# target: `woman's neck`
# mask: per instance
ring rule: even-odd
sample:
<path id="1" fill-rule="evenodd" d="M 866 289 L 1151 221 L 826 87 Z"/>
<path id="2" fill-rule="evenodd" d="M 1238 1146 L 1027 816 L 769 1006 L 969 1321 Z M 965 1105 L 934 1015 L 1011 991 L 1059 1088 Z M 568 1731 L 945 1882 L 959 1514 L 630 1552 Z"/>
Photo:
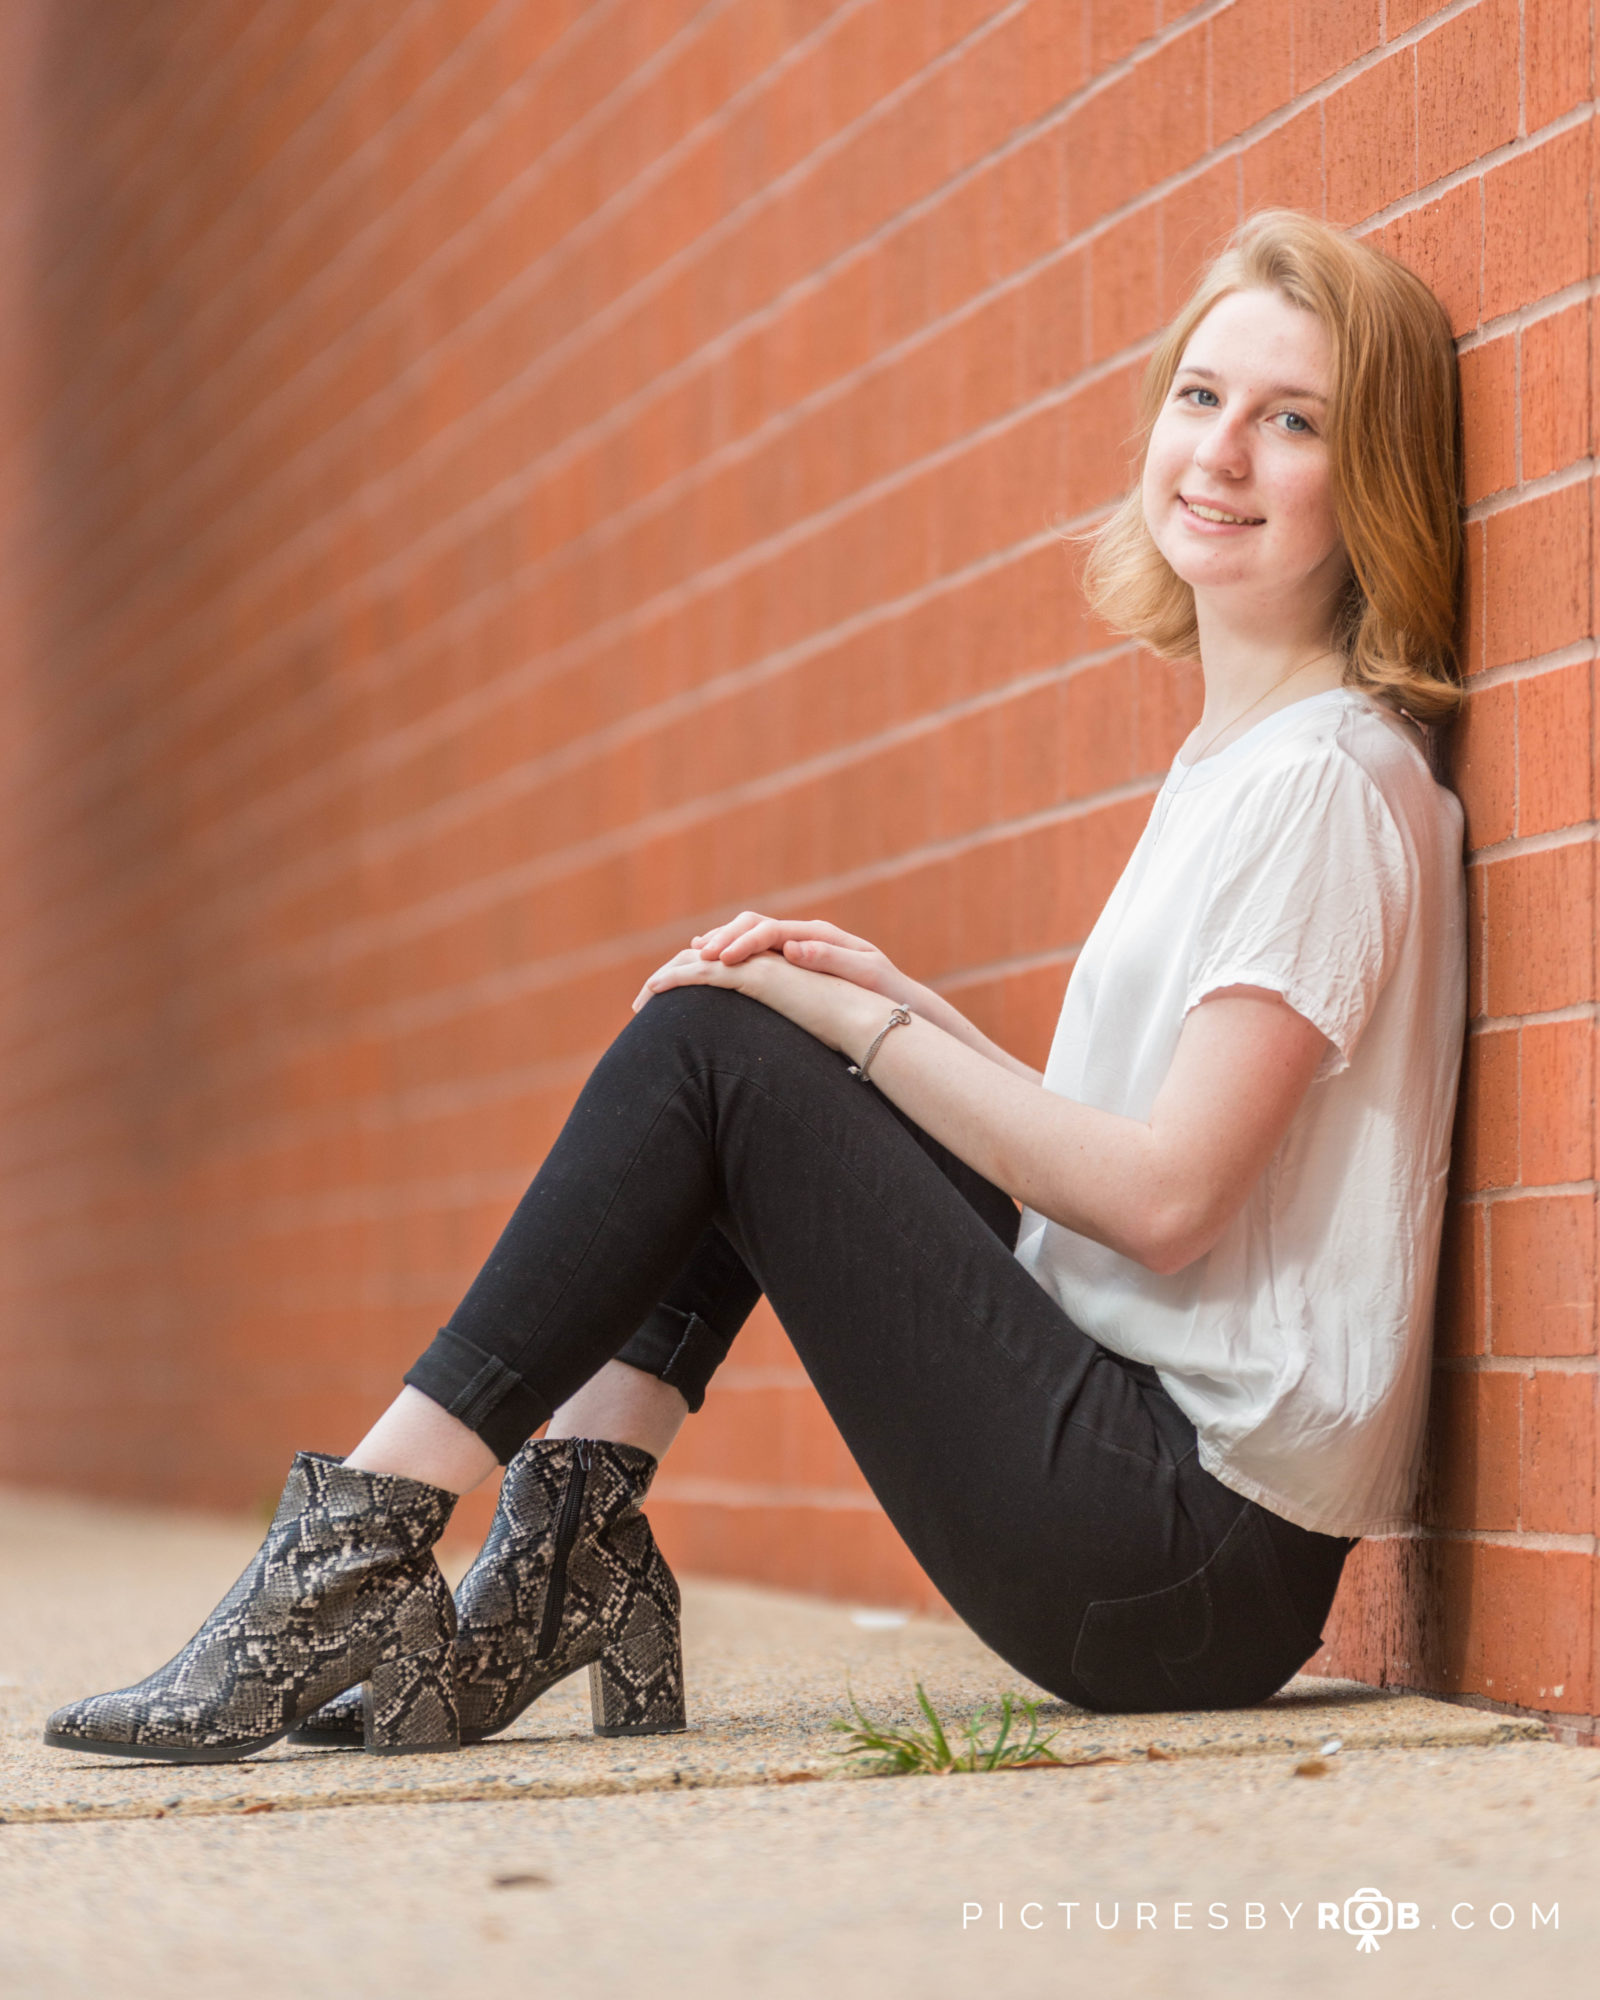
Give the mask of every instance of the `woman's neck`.
<path id="1" fill-rule="evenodd" d="M 1331 645 L 1322 619 L 1302 631 L 1262 633 L 1231 625 L 1197 606 L 1200 629 L 1200 655 L 1205 691 L 1201 717 L 1180 752 L 1188 763 L 1221 750 L 1241 734 L 1277 710 L 1310 696 L 1344 684 L 1344 657 Z"/>

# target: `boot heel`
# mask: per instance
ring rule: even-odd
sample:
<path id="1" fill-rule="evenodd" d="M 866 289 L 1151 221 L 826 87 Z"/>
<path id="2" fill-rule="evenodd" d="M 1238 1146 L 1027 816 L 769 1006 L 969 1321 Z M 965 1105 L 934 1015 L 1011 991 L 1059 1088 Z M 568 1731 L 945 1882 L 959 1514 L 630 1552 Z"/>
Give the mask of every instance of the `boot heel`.
<path id="1" fill-rule="evenodd" d="M 640 1607 L 624 1640 L 591 1663 L 589 1670 L 592 1728 L 596 1736 L 608 1737 L 678 1732 L 686 1728 L 681 1638 L 677 1620 L 653 1609 L 648 1619 Z"/>
<path id="2" fill-rule="evenodd" d="M 364 1748 L 379 1755 L 452 1751 L 460 1747 L 459 1715 L 456 1702 L 451 1644 L 403 1656 L 376 1666 L 362 1689 Z"/>

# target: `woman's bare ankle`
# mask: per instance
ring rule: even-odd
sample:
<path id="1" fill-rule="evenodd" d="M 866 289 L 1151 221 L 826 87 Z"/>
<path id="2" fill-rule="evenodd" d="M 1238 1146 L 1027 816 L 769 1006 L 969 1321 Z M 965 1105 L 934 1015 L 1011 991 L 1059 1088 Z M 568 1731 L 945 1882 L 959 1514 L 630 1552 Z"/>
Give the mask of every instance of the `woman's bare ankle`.
<path id="1" fill-rule="evenodd" d="M 410 1478 L 460 1495 L 474 1489 L 498 1467 L 497 1457 L 477 1434 L 417 1389 L 407 1386 L 343 1462 L 358 1469 Z"/>
<path id="2" fill-rule="evenodd" d="M 635 1446 L 662 1460 L 690 1410 L 680 1391 L 655 1376 L 616 1359 L 606 1364 L 553 1414 L 546 1435 L 551 1438 L 570 1437 L 594 1438 Z"/>

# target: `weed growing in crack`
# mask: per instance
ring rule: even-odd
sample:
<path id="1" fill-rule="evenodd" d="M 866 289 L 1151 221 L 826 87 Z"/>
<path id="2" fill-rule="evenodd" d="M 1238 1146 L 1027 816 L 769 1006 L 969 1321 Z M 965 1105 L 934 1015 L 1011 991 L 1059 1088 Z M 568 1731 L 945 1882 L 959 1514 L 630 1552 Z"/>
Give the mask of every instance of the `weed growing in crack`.
<path id="1" fill-rule="evenodd" d="M 1039 1702 L 1014 1699 L 1010 1692 L 1001 1697 L 999 1728 L 992 1744 L 980 1741 L 981 1726 L 992 1705 L 985 1704 L 968 1721 L 955 1747 L 919 1681 L 916 1685 L 917 1702 L 930 1726 L 926 1734 L 871 1722 L 861 1710 L 851 1690 L 849 1698 L 855 1721 L 835 1717 L 829 1727 L 847 1734 L 850 1740 L 835 1748 L 834 1754 L 862 1758 L 861 1768 L 870 1775 L 927 1774 L 986 1771 L 1060 1765 L 1064 1762 L 1047 1748 L 1056 1732 L 1040 1736 L 1037 1715 Z M 1021 1733 L 1018 1714 L 1026 1718 L 1026 1734 Z"/>

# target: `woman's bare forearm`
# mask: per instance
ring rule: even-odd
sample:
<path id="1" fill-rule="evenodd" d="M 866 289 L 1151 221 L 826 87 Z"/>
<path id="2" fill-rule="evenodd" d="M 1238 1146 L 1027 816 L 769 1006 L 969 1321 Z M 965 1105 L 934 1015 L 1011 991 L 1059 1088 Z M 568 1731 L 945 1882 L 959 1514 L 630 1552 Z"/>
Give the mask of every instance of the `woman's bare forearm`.
<path id="1" fill-rule="evenodd" d="M 1043 1073 L 1028 1065 L 985 1035 L 947 999 L 928 986 L 912 981 L 904 1003 L 912 1011 L 997 1065 L 1025 1080 L 1037 1084 L 1043 1081 Z"/>
<path id="2" fill-rule="evenodd" d="M 1166 1274 L 1208 1251 L 1238 1209 L 1280 1142 L 1329 1045 L 1321 1033 L 1273 992 L 1240 987 L 1215 994 L 1189 1013 L 1148 1121 L 1106 1111 L 1048 1091 L 1037 1076 L 989 1042 L 940 997 L 895 973 L 869 987 L 798 966 L 785 955 L 765 950 L 732 964 L 690 948 L 651 975 L 634 1002 L 635 1010 L 673 986 L 703 984 L 744 991 L 860 1065 L 872 1051 L 870 1081 L 927 1133 L 1019 1202 L 1052 1220 Z M 911 1008 L 910 1022 L 885 1035 L 886 1015 L 897 1002 Z M 952 1034 L 935 1015 L 952 1013 L 968 1034 Z"/>
<path id="3" fill-rule="evenodd" d="M 1007 1072 L 1033 1083 L 1042 1083 L 1042 1075 L 983 1034 L 952 1002 L 904 972 L 877 947 L 825 920 L 772 918 L 748 910 L 690 942 L 704 960 L 736 965 L 759 953 L 774 953 L 793 965 L 838 978 L 884 998 L 891 1006 L 900 1004 Z"/>
<path id="4" fill-rule="evenodd" d="M 872 1082 L 923 1129 L 1014 1199 L 1059 1223 L 1153 1267 L 1163 1238 L 1165 1210 L 1172 1205 L 1172 1168 L 1149 1125 L 1075 1102 L 1042 1089 L 1041 1078 L 1001 1052 L 998 1066 L 973 1060 L 997 1045 L 981 1049 L 908 1001 L 915 1016 L 940 1033 L 919 1035 L 915 1029 L 887 1036 L 872 1067 Z M 959 1014 L 971 1037 L 986 1041 Z"/>

